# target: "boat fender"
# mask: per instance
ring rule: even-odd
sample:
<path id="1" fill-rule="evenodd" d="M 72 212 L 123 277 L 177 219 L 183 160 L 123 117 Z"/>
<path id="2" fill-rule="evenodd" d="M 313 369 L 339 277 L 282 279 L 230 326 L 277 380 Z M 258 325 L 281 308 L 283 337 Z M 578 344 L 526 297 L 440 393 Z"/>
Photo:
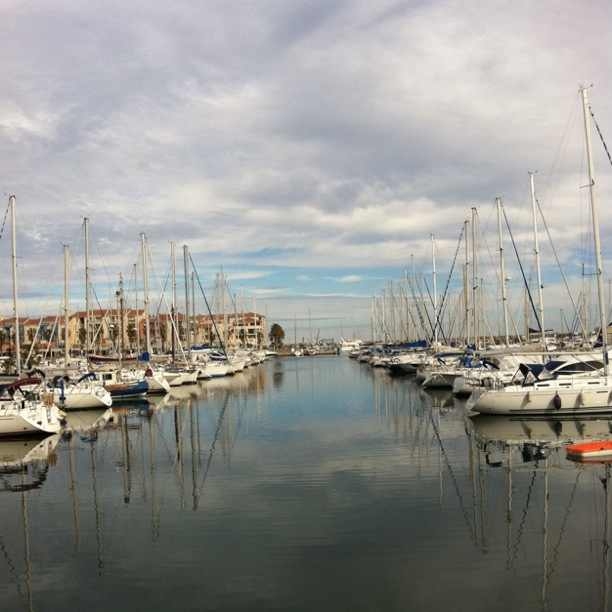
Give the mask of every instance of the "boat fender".
<path id="1" fill-rule="evenodd" d="M 555 395 L 552 400 L 553 407 L 557 410 L 561 409 L 562 405 L 562 401 L 560 396 L 559 395 L 556 391 Z"/>

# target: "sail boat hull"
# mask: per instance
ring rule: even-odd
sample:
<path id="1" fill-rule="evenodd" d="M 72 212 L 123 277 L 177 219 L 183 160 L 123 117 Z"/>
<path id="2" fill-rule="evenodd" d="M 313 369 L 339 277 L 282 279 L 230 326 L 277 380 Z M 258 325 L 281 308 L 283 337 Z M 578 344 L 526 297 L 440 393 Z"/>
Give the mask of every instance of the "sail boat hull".
<path id="1" fill-rule="evenodd" d="M 476 400 L 472 408 L 476 412 L 485 414 L 566 416 L 580 414 L 612 413 L 612 387 L 604 381 L 593 379 L 582 385 L 565 385 L 550 383 L 549 387 L 508 387 L 502 391 L 496 390 L 483 392 Z"/>
<path id="2" fill-rule="evenodd" d="M 43 434 L 54 434 L 60 432 L 62 425 L 62 416 L 56 405 L 45 406 L 41 403 L 28 401 L 2 401 L 0 405 L 0 436 Z"/>

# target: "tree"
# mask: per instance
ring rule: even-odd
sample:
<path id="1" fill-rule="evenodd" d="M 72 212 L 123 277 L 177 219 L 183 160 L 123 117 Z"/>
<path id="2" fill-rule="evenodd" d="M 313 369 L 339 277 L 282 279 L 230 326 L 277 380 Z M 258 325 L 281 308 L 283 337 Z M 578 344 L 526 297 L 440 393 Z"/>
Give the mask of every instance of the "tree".
<path id="1" fill-rule="evenodd" d="M 270 341 L 274 349 L 278 349 L 282 346 L 284 337 L 285 337 L 285 333 L 282 327 L 279 324 L 275 323 L 271 327 L 269 335 Z"/>

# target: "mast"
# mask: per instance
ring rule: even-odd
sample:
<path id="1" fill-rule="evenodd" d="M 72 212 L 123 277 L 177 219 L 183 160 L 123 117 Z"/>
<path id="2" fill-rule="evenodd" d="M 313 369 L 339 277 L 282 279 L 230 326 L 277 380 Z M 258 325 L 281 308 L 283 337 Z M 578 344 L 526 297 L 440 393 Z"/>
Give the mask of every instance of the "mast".
<path id="1" fill-rule="evenodd" d="M 227 329 L 228 325 L 228 320 L 225 311 L 225 299 L 226 283 L 225 276 L 223 271 L 223 267 L 221 267 L 220 278 L 220 296 L 221 306 L 223 321 L 223 343 L 224 347 L 227 347 L 228 337 Z"/>
<path id="2" fill-rule="evenodd" d="M 608 376 L 607 327 L 603 278 L 603 269 L 598 215 L 595 196 L 595 184 L 591 140 L 591 128 L 590 124 L 591 110 L 590 104 L 588 98 L 588 87 L 581 87 L 583 109 L 588 172 L 589 176 L 589 195 L 591 207 L 597 282 L 599 309 L 601 337 L 604 366 L 604 375 Z"/>
<path id="3" fill-rule="evenodd" d="M 69 298 L 69 246 L 65 243 L 63 246 L 64 262 L 64 367 L 66 368 L 68 365 L 70 349 L 69 346 L 69 306 L 68 302 Z"/>
<path id="4" fill-rule="evenodd" d="M 496 197 L 498 232 L 499 253 L 500 267 L 501 289 L 503 316 L 504 332 L 505 343 L 509 347 L 508 309 L 507 311 L 507 293 L 505 269 L 502 230 L 502 201 L 501 197 Z"/>
<path id="5" fill-rule="evenodd" d="M 135 312 L 134 319 L 135 323 L 136 341 L 136 351 L 137 355 L 140 355 L 140 331 L 138 311 L 138 296 L 137 273 L 137 265 L 135 262 L 133 265 L 134 282 L 135 300 Z"/>
<path id="6" fill-rule="evenodd" d="M 531 195 L 534 238 L 534 249 L 538 288 L 538 307 L 541 331 L 541 340 L 543 348 L 546 348 L 544 316 L 543 293 L 543 289 L 538 238 L 537 221 L 535 186 L 534 178 L 535 172 L 533 171 L 529 171 Z"/>
<path id="7" fill-rule="evenodd" d="M 185 299 L 185 337 L 188 354 L 190 350 L 191 341 L 190 337 L 191 335 L 190 331 L 191 325 L 190 326 L 189 293 L 189 275 L 188 270 L 189 250 L 187 245 L 183 245 L 184 271 Z"/>
<path id="8" fill-rule="evenodd" d="M 465 248 L 464 279 L 464 305 L 465 327 L 466 346 L 470 344 L 470 311 L 469 288 L 469 269 L 470 265 L 469 248 L 469 226 L 470 222 L 466 219 L 464 222 Z"/>
<path id="9" fill-rule="evenodd" d="M 85 261 L 85 305 L 86 315 L 85 319 L 86 335 L 86 353 L 88 356 L 91 351 L 90 340 L 90 306 L 89 275 L 90 271 L 89 266 L 89 219 L 84 216 L 84 239 Z"/>
<path id="10" fill-rule="evenodd" d="M 431 235 L 432 261 L 432 278 L 433 300 L 433 306 L 434 314 L 433 312 L 434 328 L 434 345 L 437 346 L 438 344 L 438 323 L 437 292 L 437 286 L 436 263 L 436 251 L 435 238 L 433 232 Z"/>
<path id="11" fill-rule="evenodd" d="M 474 345 L 478 348 L 479 335 L 478 322 L 478 295 L 477 256 L 476 258 L 477 250 L 477 222 L 477 211 L 476 207 L 472 207 L 471 211 L 472 213 L 472 317 L 473 323 Z"/>
<path id="12" fill-rule="evenodd" d="M 171 279 L 172 291 L 171 314 L 171 339 L 172 361 L 174 364 L 175 358 L 175 333 L 178 329 L 177 321 L 175 319 L 177 297 L 176 296 L 176 268 L 175 245 L 174 241 L 170 241 L 171 253 Z"/>
<path id="13" fill-rule="evenodd" d="M 195 295 L 195 273 L 192 269 L 191 276 L 191 305 L 192 323 L 192 327 L 193 343 L 196 344 L 197 342 L 196 302 Z"/>
<path id="14" fill-rule="evenodd" d="M 119 367 L 121 370 L 124 350 L 124 304 L 123 281 L 123 277 L 121 272 L 119 275 L 119 289 L 118 293 L 119 303 Z"/>
<path id="15" fill-rule="evenodd" d="M 140 234 L 141 239 L 143 286 L 143 304 L 145 324 L 145 350 L 150 357 L 151 352 L 150 335 L 149 308 L 148 283 L 147 257 L 146 246 L 146 237 L 144 233 Z"/>
<path id="16" fill-rule="evenodd" d="M 11 243 L 12 282 L 13 294 L 14 337 L 15 357 L 15 366 L 17 376 L 21 376 L 21 357 L 18 303 L 17 272 L 16 239 L 16 223 L 15 208 L 16 200 L 15 195 L 9 195 L 9 206 L 11 210 L 11 234 L 12 238 Z"/>

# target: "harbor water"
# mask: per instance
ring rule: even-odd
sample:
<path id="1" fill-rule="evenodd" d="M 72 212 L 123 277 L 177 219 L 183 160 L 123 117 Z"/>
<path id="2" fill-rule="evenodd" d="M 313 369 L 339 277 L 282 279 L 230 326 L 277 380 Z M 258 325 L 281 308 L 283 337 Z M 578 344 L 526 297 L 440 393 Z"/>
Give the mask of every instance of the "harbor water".
<path id="1" fill-rule="evenodd" d="M 586 435 L 609 436 L 611 423 L 604 419 L 547 421 L 468 416 L 467 406 L 446 392 L 426 393 L 411 379 L 392 379 L 387 372 L 341 357 L 277 358 L 235 376 L 172 390 L 171 396 L 150 403 L 117 405 L 109 415 L 97 410 L 71 415 L 72 437 L 0 442 L 0 610 L 50 612 L 72 609 L 93 611 L 212 610 L 356 611 L 457 610 L 467 612 L 513 610 L 609 610 L 608 466 L 604 463 L 578 464 L 567 460 L 562 442 Z"/>

